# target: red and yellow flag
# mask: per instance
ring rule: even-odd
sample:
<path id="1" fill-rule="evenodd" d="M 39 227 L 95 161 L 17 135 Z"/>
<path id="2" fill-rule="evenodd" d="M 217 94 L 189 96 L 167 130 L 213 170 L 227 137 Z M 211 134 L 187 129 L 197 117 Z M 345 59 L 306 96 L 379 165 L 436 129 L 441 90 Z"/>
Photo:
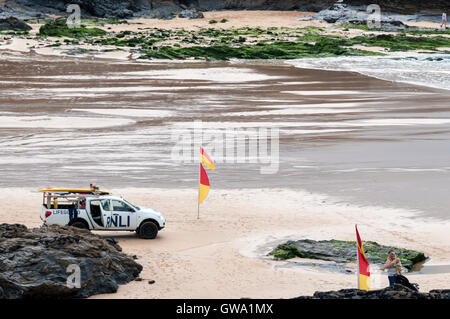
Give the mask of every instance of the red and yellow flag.
<path id="1" fill-rule="evenodd" d="M 200 187 L 199 191 L 198 204 L 202 203 L 209 193 L 210 187 L 209 179 L 207 174 L 201 163 L 200 164 Z"/>
<path id="2" fill-rule="evenodd" d="M 359 279 L 359 285 L 358 289 L 363 290 L 369 291 L 370 289 L 370 266 L 365 255 L 362 242 L 356 225 L 355 225 L 357 241 L 358 251 L 358 265 L 359 275 L 358 273 Z"/>
<path id="3" fill-rule="evenodd" d="M 207 167 L 212 170 L 216 169 L 215 168 L 215 166 L 212 160 L 203 148 L 204 147 L 200 147 L 200 158 L 202 163 Z"/>

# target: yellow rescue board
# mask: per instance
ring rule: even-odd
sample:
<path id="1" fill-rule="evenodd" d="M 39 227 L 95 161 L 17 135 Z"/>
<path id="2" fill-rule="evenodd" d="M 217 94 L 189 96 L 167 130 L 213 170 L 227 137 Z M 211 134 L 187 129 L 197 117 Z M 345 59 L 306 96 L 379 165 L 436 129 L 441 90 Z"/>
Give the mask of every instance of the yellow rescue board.
<path id="1" fill-rule="evenodd" d="M 101 190 L 86 189 L 76 188 L 51 188 L 47 189 L 42 189 L 38 191 L 42 192 L 59 193 L 95 193 L 106 194 L 110 194 L 110 192 Z"/>

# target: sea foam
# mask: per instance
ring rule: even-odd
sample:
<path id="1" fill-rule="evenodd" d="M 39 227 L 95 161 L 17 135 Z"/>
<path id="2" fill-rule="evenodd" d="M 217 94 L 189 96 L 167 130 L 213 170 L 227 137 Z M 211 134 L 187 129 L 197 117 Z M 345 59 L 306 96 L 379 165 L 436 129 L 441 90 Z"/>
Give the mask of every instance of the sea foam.
<path id="1" fill-rule="evenodd" d="M 308 58 L 288 61 L 288 63 L 300 68 L 304 68 L 339 71 L 351 71 L 359 73 L 384 80 L 408 83 L 416 85 L 426 86 L 441 89 L 450 90 L 450 54 L 444 54 L 404 53 L 396 53 L 386 56 L 348 57 L 318 58 Z"/>

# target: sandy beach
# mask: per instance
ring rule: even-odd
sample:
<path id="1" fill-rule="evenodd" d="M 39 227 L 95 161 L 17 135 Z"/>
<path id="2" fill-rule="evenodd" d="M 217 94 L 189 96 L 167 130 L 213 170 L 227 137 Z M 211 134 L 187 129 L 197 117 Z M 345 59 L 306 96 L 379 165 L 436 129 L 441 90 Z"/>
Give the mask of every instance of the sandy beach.
<path id="1" fill-rule="evenodd" d="M 450 117 L 448 75 L 442 67 L 428 64 L 430 57 L 417 52 L 377 59 L 371 57 L 302 61 L 174 61 L 156 60 L 136 61 L 129 50 L 72 56 L 63 52 L 73 46 L 46 47 L 51 41 L 21 38 L 0 41 L 0 148 L 0 174 L 0 223 L 19 223 L 34 228 L 42 225 L 39 215 L 42 196 L 37 189 L 48 186 L 81 187 L 93 182 L 139 206 L 156 208 L 165 215 L 168 224 L 155 240 L 141 240 L 132 232 L 97 232 L 102 236 L 115 238 L 126 253 L 136 256 L 144 268 L 140 276 L 145 280 L 121 286 L 116 294 L 99 295 L 92 298 L 289 298 L 321 291 L 356 287 L 356 275 L 329 267 L 330 263 L 301 259 L 278 261 L 266 255 L 276 246 L 288 240 L 307 239 L 323 240 L 327 239 L 354 240 L 354 225 L 358 224 L 363 239 L 424 252 L 429 258 L 422 271 L 408 274 L 410 281 L 419 283 L 421 291 L 450 288 L 450 219 L 448 213 L 449 172 L 448 149 Z M 217 154 L 217 170 L 211 173 L 212 189 L 197 218 L 197 162 L 173 162 L 169 155 L 174 143 L 172 135 L 189 129 L 195 120 L 201 120 L 209 131 L 231 128 L 280 128 L 280 167 L 274 175 L 260 175 L 261 163 L 221 163 Z M 311 13 L 270 11 L 232 11 L 226 12 L 206 12 L 203 20 L 175 19 L 171 20 L 137 19 L 128 23 L 101 27 L 112 32 L 135 31 L 151 28 L 196 30 L 200 28 L 283 27 L 296 28 L 323 27 L 331 34 L 352 36 L 368 33 L 354 28 L 345 32 L 323 22 L 300 20 Z M 371 278 L 373 289 L 388 286 L 387 275 L 374 266 Z M 410 63 L 420 64 L 420 72 L 410 72 Z M 226 23 L 210 24 L 210 19 L 228 19 Z M 420 23 L 420 26 L 437 27 L 432 23 Z M 37 33 L 40 24 L 34 24 L 32 32 Z M 345 265 L 354 272 L 356 265 Z"/>
<path id="2" fill-rule="evenodd" d="M 289 261 L 275 261 L 266 255 L 273 247 L 287 239 L 332 239 L 353 240 L 355 222 L 365 238 L 384 244 L 393 244 L 402 247 L 424 251 L 431 259 L 428 263 L 432 265 L 448 264 L 450 252 L 449 222 L 419 218 L 404 210 L 375 207 L 360 207 L 336 200 L 327 196 L 286 189 L 274 189 L 254 190 L 248 189 L 214 190 L 201 209 L 200 220 L 196 219 L 196 189 L 118 189 L 112 191 L 123 196 L 133 203 L 159 209 L 167 217 L 167 226 L 155 240 L 143 240 L 128 232 L 98 233 L 102 236 L 115 238 L 126 253 L 138 256 L 138 261 L 144 268 L 141 277 L 145 280 L 120 287 L 117 293 L 97 296 L 92 298 L 266 298 L 288 298 L 311 294 L 319 289 L 323 291 L 356 287 L 356 276 L 310 266 L 284 267 Z M 20 189 L 2 189 L 1 209 L 2 213 L 1 222 L 19 223 L 35 227 L 41 226 L 37 205 L 42 195 L 34 190 Z M 450 283 L 450 273 L 436 274 L 409 274 L 410 281 L 419 283 L 422 291 L 447 288 Z M 373 266 L 372 288 L 382 288 L 388 285 L 387 274 L 376 273 Z M 313 260 L 297 260 L 303 263 L 318 262 Z M 149 285 L 147 280 L 156 280 L 155 284 Z M 12 206 L 18 207 L 11 211 Z"/>

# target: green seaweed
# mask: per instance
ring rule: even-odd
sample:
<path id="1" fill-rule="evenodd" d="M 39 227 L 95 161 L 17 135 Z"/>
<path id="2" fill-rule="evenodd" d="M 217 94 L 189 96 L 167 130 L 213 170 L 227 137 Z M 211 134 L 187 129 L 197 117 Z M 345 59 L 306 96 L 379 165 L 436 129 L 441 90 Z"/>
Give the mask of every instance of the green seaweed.
<path id="1" fill-rule="evenodd" d="M 358 36 L 349 40 L 354 44 L 360 44 L 368 46 L 378 46 L 388 48 L 393 51 L 425 50 L 430 50 L 434 51 L 441 47 L 450 47 L 450 38 L 440 36 L 430 37 L 422 37 L 408 36 L 402 35 L 380 34 L 382 35 L 362 36 Z"/>
<path id="2" fill-rule="evenodd" d="M 99 26 L 111 25 L 128 24 L 137 24 L 137 23 L 131 23 L 126 20 L 122 20 L 114 18 L 110 18 L 102 19 L 98 18 L 96 19 L 83 19 L 80 21 L 84 24 Z M 138 24 L 142 24 L 143 23 L 139 23 Z"/>
<path id="3" fill-rule="evenodd" d="M 293 59 L 309 57 L 330 57 L 356 55 L 360 56 L 379 55 L 385 54 L 361 49 L 357 50 L 351 47 L 358 45 L 365 47 L 379 46 L 394 51 L 422 50 L 427 51 L 435 51 L 439 48 L 450 47 L 450 38 L 437 33 L 424 36 L 417 36 L 407 33 L 423 31 L 409 28 L 396 34 L 386 33 L 358 36 L 350 38 L 327 34 L 323 34 L 326 30 L 320 27 L 290 28 L 285 27 L 255 28 L 249 27 L 224 29 L 211 27 L 197 30 L 186 30 L 182 29 L 170 30 L 155 28 L 145 28 L 138 32 L 124 31 L 116 33 L 106 31 L 96 28 L 88 28 L 83 25 L 79 28 L 68 28 L 63 19 L 45 23 L 40 29 L 40 36 L 50 36 L 74 38 L 83 38 L 86 43 L 119 47 L 134 47 L 142 54 L 141 59 L 185 59 L 226 60 L 234 58 L 245 59 Z M 127 20 L 107 19 L 90 19 L 83 22 L 97 25 L 125 23 Z M 367 25 L 354 25 L 348 24 L 340 27 L 367 29 Z M 222 21 L 210 20 L 211 24 L 226 22 Z M 436 32 L 431 29 L 424 32 Z"/>
<path id="4" fill-rule="evenodd" d="M 408 28 L 403 31 L 403 33 L 404 33 L 416 35 L 450 35 L 450 29 L 440 30 L 440 29 L 420 28 Z"/>
<path id="5" fill-rule="evenodd" d="M 281 245 L 276 248 L 276 249 L 269 253 L 269 255 L 273 255 L 276 259 L 283 260 L 295 258 L 301 254 L 299 250 L 294 246 L 285 245 Z"/>
<path id="6" fill-rule="evenodd" d="M 320 245 L 322 249 L 324 246 L 328 247 L 325 252 L 312 249 L 308 250 L 307 249 L 301 250 L 295 245 L 295 242 L 290 242 L 278 246 L 269 254 L 280 260 L 290 259 L 295 257 L 312 259 L 333 260 L 337 261 L 354 262 L 356 253 L 356 243 L 352 241 L 331 240 L 325 241 L 301 240 L 302 244 L 313 245 Z M 365 254 L 369 263 L 382 264 L 388 257 L 389 251 L 394 251 L 404 267 L 411 270 L 415 264 L 425 261 L 427 258 L 424 253 L 412 250 L 389 246 L 384 246 L 372 241 L 368 241 L 363 243 Z"/>
<path id="7" fill-rule="evenodd" d="M 29 36 L 29 31 L 15 31 L 3 29 L 0 29 L 0 35 L 7 35 L 20 37 Z"/>
<path id="8" fill-rule="evenodd" d="M 92 41 L 93 44 L 107 45 L 111 45 L 121 47 L 136 47 L 136 46 L 145 44 L 147 45 L 151 45 L 157 42 L 159 40 L 152 40 L 142 36 L 140 37 L 135 37 L 123 39 L 111 38 L 101 39 L 97 39 Z"/>
<path id="9" fill-rule="evenodd" d="M 59 20 L 51 21 L 46 23 L 40 27 L 39 34 L 40 36 L 49 37 L 59 37 L 78 38 L 90 36 L 103 36 L 107 34 L 107 32 L 101 29 L 97 28 L 86 28 L 83 24 L 79 27 L 68 27 L 64 18 Z"/>
<path id="10" fill-rule="evenodd" d="M 234 47 L 225 45 L 199 46 L 183 47 L 163 46 L 153 50 L 147 50 L 140 58 L 145 59 L 152 58 L 175 59 L 200 58 L 210 60 L 227 60 L 232 58 L 247 59 L 293 59 L 307 57 L 329 57 L 343 55 L 376 55 L 376 53 L 359 50 L 346 49 L 339 46 L 332 39 L 324 39 L 314 44 L 302 42 L 294 42 L 282 41 L 270 43 L 263 42 L 259 42 L 255 45 L 243 45 L 238 47 Z"/>
<path id="11" fill-rule="evenodd" d="M 273 251 L 269 253 L 269 255 L 273 255 L 276 259 L 282 260 L 291 259 L 296 257 L 308 259 L 322 259 L 325 257 L 329 257 L 329 255 L 323 254 L 311 253 L 307 251 L 302 251 L 297 248 L 297 247 L 289 245 L 280 245 Z"/>
<path id="12" fill-rule="evenodd" d="M 361 24 L 347 23 L 343 23 L 345 24 L 340 24 L 338 27 L 345 29 L 357 29 L 365 31 L 383 31 L 382 29 L 378 28 L 372 28 L 367 25 L 369 24 Z"/>

